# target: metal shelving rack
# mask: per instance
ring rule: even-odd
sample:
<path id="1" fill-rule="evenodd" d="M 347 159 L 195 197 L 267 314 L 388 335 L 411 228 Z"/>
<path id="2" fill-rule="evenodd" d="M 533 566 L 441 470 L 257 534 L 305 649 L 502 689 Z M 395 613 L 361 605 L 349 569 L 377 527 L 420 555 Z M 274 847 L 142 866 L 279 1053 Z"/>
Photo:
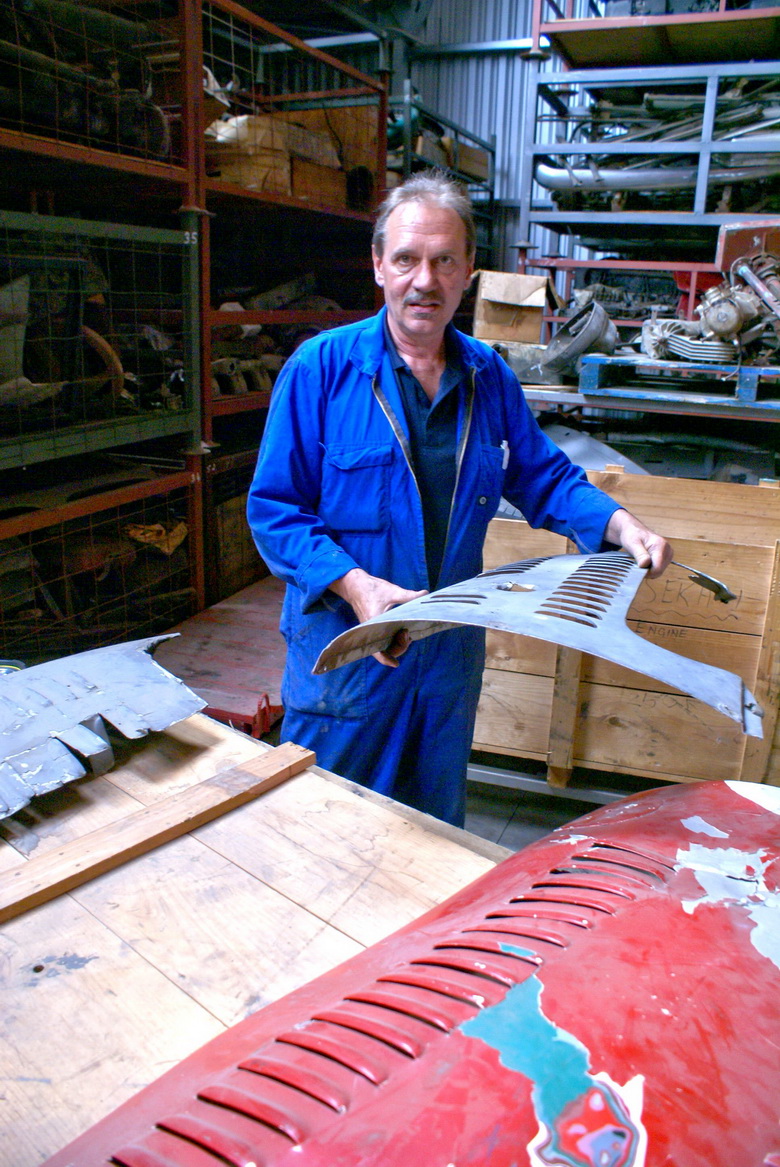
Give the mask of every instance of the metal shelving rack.
<path id="1" fill-rule="evenodd" d="M 384 190 L 386 91 L 384 80 L 371 77 L 290 34 L 231 0 L 213 0 L 203 5 L 202 62 L 220 82 L 232 82 L 230 97 L 233 115 L 254 120 L 266 135 L 245 165 L 227 151 L 231 167 L 219 172 L 219 156 L 204 168 L 203 205 L 207 212 L 201 231 L 202 284 L 204 309 L 202 335 L 204 434 L 207 442 L 214 437 L 213 419 L 266 408 L 270 391 L 215 395 L 211 388 L 210 368 L 213 330 L 239 324 L 264 328 L 327 327 L 370 315 L 375 306 L 369 247 L 373 208 Z M 242 254 L 236 256 L 236 283 L 262 273 L 266 287 L 273 286 L 275 270 L 279 281 L 313 270 L 317 277 L 318 291 L 326 293 L 335 281 L 353 303 L 325 311 L 310 307 L 233 311 L 221 311 L 215 302 L 215 250 L 226 242 L 219 239 L 221 222 L 235 224 L 242 238 Z M 318 167 L 316 161 L 285 152 L 273 129 L 284 120 L 299 123 L 331 141 L 342 168 Z M 314 250 L 309 242 L 315 233 L 320 244 Z"/>
<path id="2" fill-rule="evenodd" d="M 253 242 L 263 236 L 266 249 L 250 278 L 270 273 L 269 256 L 283 263 L 296 247 L 301 262 L 329 275 L 336 271 L 354 298 L 338 315 L 339 322 L 367 314 L 375 307 L 368 247 L 372 209 L 384 180 L 385 85 L 289 35 L 233 0 L 89 0 L 79 5 L 39 0 L 33 14 L 20 4 L 0 13 L 0 41 L 8 51 L 0 114 L 0 238 L 5 245 L 8 282 L 27 277 L 35 256 L 68 279 L 69 322 L 51 327 L 48 347 L 70 354 L 61 397 L 51 375 L 52 404 L 0 410 L 0 464 L 9 493 L 50 484 L 49 504 L 5 512 L 0 523 L 0 574 L 11 589 L 0 593 L 0 623 L 6 655 L 15 655 L 7 637 L 42 616 L 36 659 L 46 657 L 45 633 L 58 610 L 80 647 L 90 628 L 71 621 L 66 608 L 79 591 L 82 566 L 117 585 L 109 617 L 94 629 L 95 643 L 133 635 L 133 575 L 116 566 L 124 522 L 162 529 L 163 543 L 172 524 L 184 523 L 187 541 L 175 550 L 176 571 L 149 598 L 171 596 L 172 607 L 139 619 L 144 632 L 178 622 L 206 603 L 204 552 L 204 482 L 214 418 L 248 422 L 246 446 L 258 443 L 269 392 L 215 398 L 211 386 L 210 349 L 212 328 L 228 325 L 286 326 L 332 324 L 337 316 L 317 309 L 230 313 L 212 310 L 211 285 L 224 220 L 236 221 L 242 259 L 258 260 Z M 326 108 L 338 128 L 352 109 L 364 120 L 361 163 L 366 171 L 349 206 L 319 195 L 318 185 L 287 192 L 252 190 L 207 172 L 204 133 L 214 93 L 204 93 L 204 65 L 219 70 L 223 66 L 233 111 L 309 118 Z M 85 259 L 91 252 L 123 269 L 122 281 L 108 280 L 100 309 L 110 318 L 108 344 L 86 343 L 82 317 Z M 132 401 L 134 387 L 149 373 L 149 352 L 138 364 L 119 341 L 129 322 L 147 330 L 158 372 L 170 373 L 165 353 L 175 352 L 177 368 L 162 402 Z M 113 475 L 92 474 L 93 462 L 125 457 L 153 472 L 118 486 Z M 25 52 L 30 28 L 12 22 L 38 20 L 51 61 Z M 69 499 L 57 484 L 76 462 L 88 497 Z M 50 545 L 45 576 L 33 574 L 37 548 Z M 64 551 L 76 534 L 81 544 L 77 566 Z M 51 652 L 68 651 L 64 639 L 50 636 Z M 208 495 L 222 466 L 216 457 Z M 165 277 L 150 273 L 153 255 Z"/>
<path id="3" fill-rule="evenodd" d="M 667 0 L 668 13 L 616 16 L 614 0 L 534 0 L 522 173 L 530 199 L 520 210 L 521 268 L 538 266 L 560 275 L 568 288 L 578 270 L 684 273 L 684 315 L 693 318 L 697 292 L 720 273 L 717 254 L 721 232 L 772 218 L 772 211 L 737 202 L 718 207 L 712 191 L 724 189 L 713 181 L 723 154 L 733 156 L 727 164 L 737 168 L 743 159 L 773 167 L 780 154 L 772 125 L 745 138 L 733 137 L 720 119 L 725 92 L 737 78 L 748 90 L 780 78 L 780 14 L 776 8 L 733 8 L 724 0 L 713 11 L 682 11 L 680 0 Z M 528 389 L 537 409 L 563 405 L 770 421 L 778 418 L 777 403 L 758 399 L 754 393 L 653 393 L 651 388 L 621 395 L 618 385 L 597 397 L 590 376 L 575 392 L 540 386 Z M 691 174 L 689 190 L 677 193 L 673 209 L 656 196 L 618 196 L 611 205 L 605 196 L 584 196 L 575 189 L 555 199 L 536 179 L 540 163 L 568 171 L 619 168 L 630 155 L 642 165 L 653 155 L 658 166 L 687 162 Z M 652 95 L 661 91 L 697 96 L 700 123 L 666 139 L 590 130 L 571 133 L 578 115 L 585 121 L 600 94 L 619 105 L 625 94 Z M 615 321 L 638 326 L 641 321 Z M 547 171 L 548 188 L 554 175 Z"/>
<path id="4" fill-rule="evenodd" d="M 449 131 L 453 142 L 452 158 L 442 159 L 439 167 L 446 170 L 466 187 L 472 202 L 477 226 L 477 266 L 488 266 L 492 264 L 493 242 L 495 166 L 496 144 L 495 134 L 489 140 L 483 139 L 452 120 L 444 117 L 417 99 L 411 80 L 405 79 L 402 96 L 389 99 L 389 109 L 400 115 L 402 123 L 402 174 L 405 179 L 416 170 L 432 165 L 432 159 L 415 151 L 416 133 L 415 126 L 427 118 L 433 123 L 440 125 Z M 459 167 L 458 153 L 462 147 L 478 148 L 486 154 L 488 162 L 487 174 L 481 178 Z"/>
<path id="5" fill-rule="evenodd" d="M 723 85 L 736 77 L 754 80 L 780 78 L 780 62 L 748 62 L 741 64 L 708 64 L 644 68 L 565 70 L 540 73 L 536 68 L 526 120 L 526 147 L 522 169 L 532 195 L 521 216 L 520 232 L 530 232 L 534 225 L 546 227 L 562 235 L 585 238 L 589 247 L 600 243 L 617 250 L 636 245 L 637 235 L 657 254 L 660 239 L 666 241 L 665 231 L 682 261 L 697 258 L 683 252 L 695 244 L 714 253 L 719 226 L 757 217 L 754 213 L 716 212 L 708 208 L 713 154 L 778 156 L 778 140 L 770 134 L 731 139 L 716 135 L 715 124 Z M 695 176 L 689 210 L 652 210 L 652 221 L 647 210 L 587 210 L 554 208 L 535 182 L 539 159 L 561 158 L 565 167 L 572 156 L 588 159 L 595 155 L 611 157 L 652 156 L 692 158 Z M 698 88 L 703 99 L 700 131 L 689 137 L 673 140 L 621 140 L 620 135 L 597 141 L 560 142 L 551 134 L 548 141 L 538 141 L 538 126 L 570 123 L 575 115 L 573 107 L 586 94 L 613 89 L 648 91 L 661 86 Z M 687 239 L 679 243 L 681 230 L 687 233 Z"/>

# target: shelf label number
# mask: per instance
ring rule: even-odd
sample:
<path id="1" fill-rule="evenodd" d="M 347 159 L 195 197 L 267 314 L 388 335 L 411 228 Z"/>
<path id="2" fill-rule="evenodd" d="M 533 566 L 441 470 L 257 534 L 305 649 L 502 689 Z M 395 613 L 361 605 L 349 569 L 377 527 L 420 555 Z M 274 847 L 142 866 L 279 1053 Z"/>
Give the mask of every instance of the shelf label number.
<path id="1" fill-rule="evenodd" d="M 190 230 L 184 232 L 184 241 L 185 245 L 189 245 L 196 246 L 198 242 L 198 230 L 188 231 Z"/>

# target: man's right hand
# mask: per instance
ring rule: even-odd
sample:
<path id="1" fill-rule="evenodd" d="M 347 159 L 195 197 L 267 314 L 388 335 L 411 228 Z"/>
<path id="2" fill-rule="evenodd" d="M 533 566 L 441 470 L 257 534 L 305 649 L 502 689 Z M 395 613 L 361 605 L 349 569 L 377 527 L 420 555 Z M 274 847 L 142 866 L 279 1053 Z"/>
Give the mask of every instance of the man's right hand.
<path id="1" fill-rule="evenodd" d="M 387 612 L 398 605 L 427 594 L 425 590 L 411 591 L 401 588 L 382 578 L 373 576 L 359 568 L 354 568 L 330 584 L 329 588 L 351 605 L 360 623 Z M 377 661 L 390 667 L 397 667 L 399 657 L 406 651 L 412 641 L 404 630 L 398 633 L 386 650 L 373 654 Z"/>

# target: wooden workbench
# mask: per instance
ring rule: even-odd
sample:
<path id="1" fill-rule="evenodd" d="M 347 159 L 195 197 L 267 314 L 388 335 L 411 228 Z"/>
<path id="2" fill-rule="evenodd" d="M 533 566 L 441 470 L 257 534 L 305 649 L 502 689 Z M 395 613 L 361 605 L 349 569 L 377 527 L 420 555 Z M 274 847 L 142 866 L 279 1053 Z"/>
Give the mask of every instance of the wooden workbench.
<path id="1" fill-rule="evenodd" d="M 199 1046 L 256 1009 L 332 967 L 420 915 L 492 867 L 510 852 L 360 788 L 313 765 L 254 801 L 0 926 L 2 1004 L 0 1052 L 0 1167 L 33 1167 Z M 52 854 L 66 842 L 121 822 L 127 815 L 254 758 L 268 747 L 198 714 L 169 730 L 117 748 L 117 767 L 102 778 L 83 779 L 39 799 L 0 826 L 0 880 L 27 859 Z"/>

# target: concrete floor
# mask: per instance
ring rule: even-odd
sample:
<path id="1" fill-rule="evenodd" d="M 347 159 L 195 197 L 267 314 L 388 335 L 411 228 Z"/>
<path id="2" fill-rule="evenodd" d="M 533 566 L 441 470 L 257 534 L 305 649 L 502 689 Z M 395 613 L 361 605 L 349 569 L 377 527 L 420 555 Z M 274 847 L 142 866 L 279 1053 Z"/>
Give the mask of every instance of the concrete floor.
<path id="1" fill-rule="evenodd" d="M 479 836 L 515 851 L 544 836 L 554 829 L 597 808 L 593 803 L 547 795 L 548 794 L 508 789 L 476 782 L 469 782 L 467 796 L 466 829 Z"/>
<path id="2" fill-rule="evenodd" d="M 597 809 L 643 790 L 666 785 L 665 783 L 613 772 L 592 771 L 575 768 L 570 785 L 566 790 L 553 790 L 546 784 L 546 765 L 535 761 L 504 758 L 494 755 L 474 754 L 470 763 L 467 796 L 466 830 L 515 851 L 520 849 L 553 830 Z M 497 785 L 505 780 L 509 785 Z M 518 790 L 517 783 L 526 788 Z"/>

